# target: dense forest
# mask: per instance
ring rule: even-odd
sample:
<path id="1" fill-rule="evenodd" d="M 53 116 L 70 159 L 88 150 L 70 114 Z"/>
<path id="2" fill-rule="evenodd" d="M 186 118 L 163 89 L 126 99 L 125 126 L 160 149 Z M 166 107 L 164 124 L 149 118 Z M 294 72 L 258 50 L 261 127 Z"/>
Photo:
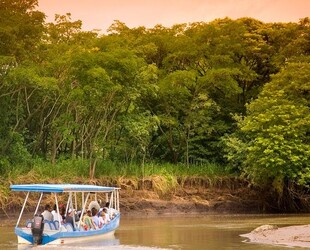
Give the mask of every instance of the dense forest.
<path id="1" fill-rule="evenodd" d="M 302 16 L 298 23 L 266 23 L 246 17 L 235 20 L 229 18 L 217 19 L 211 22 L 198 22 L 165 27 L 159 24 L 152 28 L 139 27 L 130 28 L 120 21 L 113 22 L 105 34 L 82 30 L 82 21 L 71 20 L 71 14 L 56 15 L 54 23 L 45 23 L 45 14 L 37 10 L 37 0 L 1 0 L 0 5 L 0 171 L 2 178 L 8 178 L 15 171 L 22 175 L 30 171 L 37 165 L 46 166 L 51 171 L 62 163 L 79 165 L 80 174 L 87 173 L 88 178 L 93 178 L 108 164 L 112 164 L 120 174 L 122 166 L 138 165 L 142 172 L 148 164 L 160 164 L 190 169 L 199 176 L 201 169 L 214 165 L 230 174 L 242 176 L 262 188 L 273 188 L 281 197 L 287 193 L 292 196 L 297 187 L 307 191 L 310 183 L 310 19 Z"/>

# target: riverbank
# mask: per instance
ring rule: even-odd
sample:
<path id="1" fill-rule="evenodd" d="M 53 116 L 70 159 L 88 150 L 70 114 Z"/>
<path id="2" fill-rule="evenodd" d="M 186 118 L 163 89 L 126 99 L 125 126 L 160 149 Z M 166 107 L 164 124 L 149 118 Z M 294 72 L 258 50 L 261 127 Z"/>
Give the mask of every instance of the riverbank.
<path id="1" fill-rule="evenodd" d="M 176 189 L 172 192 L 164 194 L 159 193 L 151 189 L 141 190 L 129 190 L 123 189 L 120 191 L 121 201 L 121 210 L 123 214 L 137 215 L 146 214 L 144 215 L 195 214 L 203 214 L 224 213 L 229 214 L 260 213 L 264 210 L 263 206 L 263 202 L 256 191 L 246 187 L 240 186 L 234 186 L 210 187 L 206 188 L 199 185 L 188 185 L 188 186 Z"/>

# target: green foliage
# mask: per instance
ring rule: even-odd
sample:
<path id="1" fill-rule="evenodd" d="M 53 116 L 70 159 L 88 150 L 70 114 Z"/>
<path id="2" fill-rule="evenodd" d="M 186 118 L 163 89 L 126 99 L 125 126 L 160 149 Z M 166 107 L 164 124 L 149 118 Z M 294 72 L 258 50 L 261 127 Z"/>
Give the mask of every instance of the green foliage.
<path id="1" fill-rule="evenodd" d="M 80 159 L 68 160 L 65 159 L 61 160 L 56 164 L 49 163 L 39 158 L 36 159 L 33 159 L 32 163 L 31 172 L 38 176 L 41 176 L 46 182 L 50 178 L 56 180 L 69 182 L 72 181 L 78 177 L 84 178 L 88 178 L 88 171 L 87 167 L 88 161 Z"/>
<path id="2" fill-rule="evenodd" d="M 22 135 L 15 132 L 11 132 L 6 139 L 10 142 L 8 145 L 4 145 L 6 141 L 2 140 L 0 141 L 3 146 L 6 150 L 2 150 L 0 154 L 0 172 L 2 175 L 6 175 L 6 174 L 19 166 L 23 166 L 26 170 L 27 169 L 31 162 L 31 155 L 28 151 L 25 144 L 24 139 Z"/>
<path id="3" fill-rule="evenodd" d="M 44 24 L 44 14 L 35 10 L 37 0 L 5 0 L 0 2 L 0 158 L 1 175 L 12 175 L 26 173 L 56 178 L 60 175 L 68 179 L 78 175 L 91 178 L 103 175 L 120 176 L 161 176 L 170 186 L 174 186 L 176 175 L 207 176 L 226 174 L 230 171 L 222 166 L 231 161 L 230 169 L 237 172 L 241 169 L 256 182 L 267 185 L 271 183 L 280 191 L 287 179 L 293 180 L 302 185 L 308 185 L 310 175 L 308 170 L 309 118 L 309 19 L 305 18 L 299 23 L 266 24 L 252 18 L 230 19 L 218 19 L 208 23 L 177 24 L 169 28 L 158 25 L 150 29 L 144 27 L 130 28 L 120 21 L 115 21 L 108 30 L 109 34 L 100 36 L 95 32 L 82 32 L 82 21 L 71 20 L 71 14 L 56 15 L 54 23 Z M 274 75 L 270 83 L 271 76 L 285 66 L 280 74 Z M 232 117 L 241 117 L 237 123 Z"/>
<path id="4" fill-rule="evenodd" d="M 167 163 L 157 163 L 154 162 L 150 163 L 146 163 L 145 168 L 145 177 L 154 176 L 160 176 L 164 177 L 170 176 L 170 178 L 183 177 L 211 177 L 209 178 L 216 177 L 227 176 L 231 175 L 228 169 L 220 165 L 213 163 L 199 163 L 188 166 L 185 164 L 176 164 L 178 165 Z M 141 168 L 139 164 L 132 164 L 128 165 L 122 164 L 119 166 L 119 170 L 122 176 L 131 177 L 135 176 L 142 177 Z M 103 175 L 105 173 L 100 173 Z M 119 174 L 114 176 L 119 176 Z"/>
<path id="5" fill-rule="evenodd" d="M 308 186 L 310 171 L 309 165 L 310 159 L 309 129 L 310 125 L 309 94 L 309 84 L 310 66 L 309 61 L 303 62 L 296 62 L 288 63 L 286 67 L 279 73 L 275 75 L 270 83 L 266 84 L 263 90 L 255 101 L 248 105 L 248 109 L 247 116 L 238 122 L 241 130 L 241 147 L 236 150 L 236 144 L 230 144 L 230 149 L 228 157 L 238 161 L 243 152 L 244 158 L 242 165 L 246 174 L 257 184 L 261 186 L 267 186 L 271 184 L 275 189 L 281 195 L 288 182 L 295 182 L 304 186 Z M 237 141 L 239 140 L 231 138 L 229 142 Z M 232 154 L 237 151 L 235 158 Z"/>
<path id="6" fill-rule="evenodd" d="M 235 134 L 231 135 L 226 135 L 222 137 L 223 144 L 225 145 L 224 150 L 225 156 L 231 169 L 235 171 L 235 172 L 239 172 L 242 168 L 244 162 L 245 162 L 247 154 L 247 144 L 240 138 L 241 136 L 240 134 L 236 132 Z"/>
<path id="7" fill-rule="evenodd" d="M 39 42 L 43 34 L 44 26 L 43 27 L 44 19 L 44 13 L 35 10 L 36 5 L 37 7 L 38 1 L 36 0 L 26 0 L 22 1 L 16 0 L 2 0 L 0 3 L 0 55 L 13 56 L 19 61 L 28 58 L 33 58 L 32 52 L 34 52 L 36 46 Z"/>
<path id="8" fill-rule="evenodd" d="M 60 15 L 56 14 L 55 17 L 55 23 L 49 23 L 48 26 L 48 38 L 54 43 L 69 43 L 73 40 L 74 36 L 80 32 L 81 32 L 82 21 L 78 20 L 73 22 L 71 20 L 71 15 L 72 14 L 68 13 L 65 15 Z"/>

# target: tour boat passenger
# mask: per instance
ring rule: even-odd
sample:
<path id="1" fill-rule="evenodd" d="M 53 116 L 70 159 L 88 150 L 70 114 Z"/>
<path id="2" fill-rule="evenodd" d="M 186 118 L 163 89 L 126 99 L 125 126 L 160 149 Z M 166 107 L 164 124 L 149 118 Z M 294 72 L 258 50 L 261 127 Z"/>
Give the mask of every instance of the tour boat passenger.
<path id="1" fill-rule="evenodd" d="M 41 215 L 44 217 L 44 220 L 53 221 L 53 214 L 51 213 L 52 209 L 50 205 L 51 204 L 46 204 L 45 207 L 44 213 L 43 211 Z"/>
<path id="2" fill-rule="evenodd" d="M 92 218 L 94 223 L 97 229 L 98 227 L 99 229 L 99 224 L 100 224 L 98 215 L 98 211 L 94 206 L 91 210 Z"/>

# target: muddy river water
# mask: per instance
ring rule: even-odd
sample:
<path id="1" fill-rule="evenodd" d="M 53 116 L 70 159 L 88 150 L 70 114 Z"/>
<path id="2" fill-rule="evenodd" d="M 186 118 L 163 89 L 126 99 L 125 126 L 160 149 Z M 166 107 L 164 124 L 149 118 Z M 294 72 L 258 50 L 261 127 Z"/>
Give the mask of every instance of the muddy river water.
<path id="1" fill-rule="evenodd" d="M 62 249 L 67 250 L 72 249 L 119 249 L 145 250 L 178 249 L 208 250 L 235 249 L 247 250 L 256 249 L 289 249 L 284 246 L 276 246 L 250 243 L 244 238 L 239 236 L 251 231 L 259 226 L 266 224 L 281 226 L 310 224 L 310 215 L 301 215 L 208 215 L 200 216 L 186 215 L 170 216 L 148 217 L 135 217 L 125 216 L 121 218 L 121 223 L 119 228 L 116 232 L 114 238 L 102 241 L 83 243 L 79 243 L 72 245 L 52 246 L 26 247 L 19 247 L 14 232 L 15 219 L 4 219 L 0 225 L 0 249 Z"/>

